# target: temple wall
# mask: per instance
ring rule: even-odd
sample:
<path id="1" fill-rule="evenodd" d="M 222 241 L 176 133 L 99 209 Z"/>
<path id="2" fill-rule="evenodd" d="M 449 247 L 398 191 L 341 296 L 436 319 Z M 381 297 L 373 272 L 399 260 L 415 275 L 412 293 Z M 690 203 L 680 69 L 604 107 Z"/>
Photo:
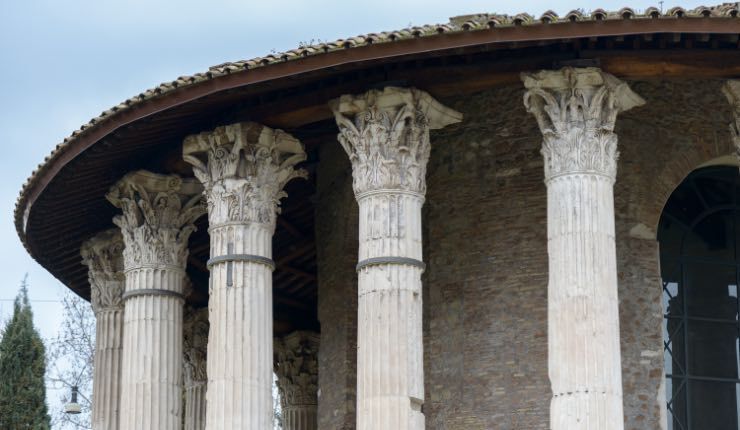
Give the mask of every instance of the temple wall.
<path id="1" fill-rule="evenodd" d="M 670 81 L 629 82 L 632 89 L 646 100 L 645 106 L 620 114 L 615 131 L 619 136 L 621 153 L 615 193 L 617 248 L 625 419 L 625 430 L 661 429 L 660 410 L 664 403 L 662 383 L 663 379 L 662 290 L 658 260 L 659 248 L 656 239 L 656 229 L 664 204 L 672 192 L 690 172 L 708 161 L 735 153 L 727 127 L 731 117 L 730 106 L 720 91 L 721 81 L 680 80 Z"/>
<path id="2" fill-rule="evenodd" d="M 542 137 L 532 116 L 526 113 L 522 101 L 523 87 L 511 86 L 464 97 L 439 100 L 466 115 L 463 123 L 432 133 L 432 152 L 427 175 L 428 192 L 423 214 L 426 270 L 424 280 L 425 415 L 428 429 L 548 429 L 550 392 L 547 371 L 547 293 L 546 196 L 540 146 Z M 733 153 L 727 127 L 732 114 L 720 90 L 721 81 L 670 81 L 628 82 L 647 102 L 645 106 L 620 114 L 615 131 L 619 135 L 621 151 L 615 197 L 625 421 L 625 429 L 661 429 L 663 371 L 661 290 L 655 229 L 665 201 L 684 176 L 704 162 Z M 338 143 L 322 145 L 318 176 L 317 238 L 319 273 L 319 316 L 321 325 L 319 428 L 336 429 L 354 428 L 356 320 L 357 207 L 352 196 L 350 165 Z"/>
<path id="3" fill-rule="evenodd" d="M 432 154 L 429 166 L 427 202 L 425 209 L 425 256 L 428 266 L 425 278 L 425 371 L 427 428 L 434 429 L 546 429 L 548 421 L 547 336 L 546 325 L 547 297 L 546 198 L 540 153 L 540 133 L 534 120 L 524 111 L 521 88 L 489 91 L 464 100 L 442 102 L 465 114 L 464 123 L 432 135 Z"/>
<path id="4" fill-rule="evenodd" d="M 321 327 L 321 338 L 319 356 L 318 428 L 342 430 L 355 428 L 357 327 L 357 277 L 355 269 L 358 249 L 358 209 L 352 189 L 351 166 L 340 144 L 322 145 L 317 176 L 317 195 L 315 223 L 315 233 L 317 238 L 318 292 L 318 316 Z"/>

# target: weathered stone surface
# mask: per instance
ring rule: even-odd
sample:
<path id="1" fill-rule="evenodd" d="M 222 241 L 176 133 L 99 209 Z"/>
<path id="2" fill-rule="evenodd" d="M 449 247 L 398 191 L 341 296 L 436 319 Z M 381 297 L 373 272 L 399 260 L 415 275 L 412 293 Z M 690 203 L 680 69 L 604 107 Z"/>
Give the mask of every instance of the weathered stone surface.
<path id="1" fill-rule="evenodd" d="M 184 337 L 183 346 L 184 357 L 183 366 L 185 398 L 184 407 L 184 430 L 204 430 L 206 425 L 206 414 L 207 372 L 207 347 L 209 330 L 208 313 L 208 308 L 194 309 L 187 307 L 185 312 L 183 333 Z"/>
<path id="2" fill-rule="evenodd" d="M 613 132 L 617 114 L 645 103 L 624 83 L 596 68 L 577 69 L 565 68 L 560 70 L 521 75 L 525 86 L 524 105 L 536 118 L 544 138 L 542 153 L 545 160 L 545 180 L 548 191 L 548 242 L 549 268 L 548 299 L 548 368 L 552 391 L 550 426 L 555 430 L 623 430 L 623 406 L 615 241 L 613 185 L 616 178 L 617 153 L 617 136 Z"/>
<path id="3" fill-rule="evenodd" d="M 113 220 L 120 227 L 125 245 L 123 254 L 125 276 L 121 405 L 121 430 L 177 430 L 182 426 L 182 412 L 183 308 L 188 237 L 195 228 L 193 222 L 206 211 L 200 203 L 201 186 L 197 181 L 139 171 L 127 175 L 114 185 L 106 197 L 124 213 Z"/>
<path id="4" fill-rule="evenodd" d="M 272 240 L 280 199 L 286 195 L 282 188 L 290 179 L 307 176 L 305 172 L 295 169 L 295 165 L 306 158 L 302 144 L 286 133 L 253 123 L 237 123 L 186 138 L 183 144 L 183 154 L 186 161 L 193 165 L 194 174 L 203 183 L 208 204 L 209 229 L 211 244 L 209 307 L 211 332 L 208 343 L 208 392 L 207 428 L 217 430 L 248 428 L 267 429 L 272 427 L 273 322 L 272 313 Z"/>
<path id="5" fill-rule="evenodd" d="M 353 184 L 356 195 L 375 190 L 400 190 L 423 194 L 426 190 L 425 175 L 430 151 L 429 130 L 435 130 L 460 121 L 462 117 L 459 113 L 440 104 L 427 93 L 419 90 L 387 87 L 382 90 L 371 90 L 361 96 L 345 95 L 329 103 L 340 131 L 338 140 L 347 153 L 353 166 Z"/>
<path id="6" fill-rule="evenodd" d="M 231 223 L 260 223 L 274 226 L 276 215 L 279 211 L 279 200 L 286 196 L 283 188 L 291 179 L 299 177 L 305 178 L 308 172 L 293 167 L 307 158 L 301 142 L 281 130 L 276 130 L 251 122 L 242 122 L 216 128 L 214 131 L 188 136 L 183 143 L 183 158 L 192 165 L 194 174 L 203 183 L 208 204 L 209 225 L 213 227 Z"/>
<path id="7" fill-rule="evenodd" d="M 124 244 L 119 229 L 112 229 L 100 233 L 82 244 L 81 251 L 83 262 L 88 268 L 88 279 L 91 289 L 91 304 L 95 313 L 102 310 L 123 308 L 122 296 L 124 284 L 123 261 L 123 254 Z"/>
<path id="8" fill-rule="evenodd" d="M 524 103 L 528 111 L 534 115 L 544 138 L 542 152 L 545 162 L 545 177 L 548 182 L 558 175 L 578 173 L 605 175 L 615 180 L 618 156 L 617 137 L 613 132 L 618 113 L 644 104 L 644 100 L 632 91 L 627 84 L 595 68 L 565 68 L 558 71 L 543 71 L 533 74 L 526 73 L 521 76 L 526 89 Z"/>
<path id="9" fill-rule="evenodd" d="M 88 278 L 91 288 L 91 302 L 96 319 L 96 329 L 93 383 L 92 420 L 93 430 L 117 430 L 119 425 L 121 402 L 121 369 L 123 334 L 123 316 L 124 306 L 122 296 L 124 290 L 123 255 L 123 240 L 118 228 L 102 232 L 82 244 L 81 251 L 83 262 L 88 268 Z"/>
<path id="10" fill-rule="evenodd" d="M 122 210 L 123 215 L 115 216 L 113 222 L 121 229 L 126 247 L 124 251 L 124 264 L 127 270 L 136 267 L 159 267 L 170 266 L 184 269 L 188 255 L 187 244 L 190 234 L 195 230 L 194 221 L 206 212 L 200 202 L 201 198 L 200 193 L 202 188 L 197 181 L 190 179 L 183 179 L 175 175 L 161 175 L 145 171 L 137 171 L 127 175 L 116 183 L 106 196 L 111 203 Z"/>
<path id="11" fill-rule="evenodd" d="M 440 104 L 426 93 L 418 90 L 387 87 L 383 91 L 373 90 L 358 96 L 344 96 L 330 103 L 340 130 L 338 139 L 349 156 L 353 169 L 353 185 L 359 208 L 358 297 L 357 420 L 357 428 L 361 430 L 380 430 L 392 426 L 398 429 L 424 429 L 423 411 L 424 393 L 421 277 L 423 270 L 421 213 L 426 187 L 426 168 L 430 150 L 429 129 L 438 129 L 461 120 L 461 114 Z"/>
<path id="12" fill-rule="evenodd" d="M 274 344 L 275 366 L 275 372 L 277 376 L 277 384 L 280 394 L 283 430 L 318 430 L 317 421 L 318 364 L 318 354 L 320 338 L 317 332 L 297 331 L 276 340 Z"/>

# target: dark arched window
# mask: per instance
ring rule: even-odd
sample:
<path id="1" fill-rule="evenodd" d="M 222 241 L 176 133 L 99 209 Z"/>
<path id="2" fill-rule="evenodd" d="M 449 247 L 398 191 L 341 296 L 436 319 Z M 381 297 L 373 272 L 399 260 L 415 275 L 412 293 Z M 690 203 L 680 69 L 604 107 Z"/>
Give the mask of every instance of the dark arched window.
<path id="1" fill-rule="evenodd" d="M 663 285 L 664 335 L 664 351 L 669 430 L 721 430 L 738 429 L 740 409 L 737 402 L 740 398 L 739 357 L 738 284 L 740 273 L 740 182 L 737 167 L 723 167 L 716 166 L 696 170 L 684 180 L 669 198 L 660 220 L 658 235 Z"/>

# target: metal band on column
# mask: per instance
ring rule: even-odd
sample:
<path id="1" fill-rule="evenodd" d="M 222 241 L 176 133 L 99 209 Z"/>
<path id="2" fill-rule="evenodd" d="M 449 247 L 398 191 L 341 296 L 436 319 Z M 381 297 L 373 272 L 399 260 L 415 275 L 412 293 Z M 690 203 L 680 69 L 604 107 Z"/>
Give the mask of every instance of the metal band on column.
<path id="1" fill-rule="evenodd" d="M 124 301 L 134 297 L 147 295 L 150 296 L 170 296 L 185 300 L 184 295 L 175 291 L 159 289 L 137 289 L 139 290 L 128 291 L 123 293 L 122 297 Z"/>
<path id="2" fill-rule="evenodd" d="M 359 262 L 356 266 L 356 270 L 359 271 L 365 267 L 372 266 L 388 264 L 401 265 L 414 266 L 419 268 L 425 271 L 426 265 L 424 262 L 417 259 L 410 258 L 404 257 L 376 257 L 365 259 Z"/>
<path id="3" fill-rule="evenodd" d="M 238 262 L 249 262 L 261 264 L 265 265 L 269 267 L 273 270 L 275 269 L 275 265 L 274 261 L 270 258 L 262 256 L 257 255 L 245 254 L 228 254 L 209 259 L 207 262 L 207 266 L 210 270 L 212 266 L 219 263 Z"/>

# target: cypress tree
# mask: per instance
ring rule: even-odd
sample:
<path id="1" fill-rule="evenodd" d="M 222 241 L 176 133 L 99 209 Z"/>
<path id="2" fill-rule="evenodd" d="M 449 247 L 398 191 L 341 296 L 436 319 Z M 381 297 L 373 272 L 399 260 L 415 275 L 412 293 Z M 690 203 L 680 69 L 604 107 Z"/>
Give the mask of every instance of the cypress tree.
<path id="1" fill-rule="evenodd" d="M 24 278 L 14 304 L 14 312 L 12 318 L 4 328 L 0 342 L 0 430 L 50 430 L 50 421 L 45 400 L 45 347 L 33 324 L 33 316 L 28 297 L 26 279 Z"/>

